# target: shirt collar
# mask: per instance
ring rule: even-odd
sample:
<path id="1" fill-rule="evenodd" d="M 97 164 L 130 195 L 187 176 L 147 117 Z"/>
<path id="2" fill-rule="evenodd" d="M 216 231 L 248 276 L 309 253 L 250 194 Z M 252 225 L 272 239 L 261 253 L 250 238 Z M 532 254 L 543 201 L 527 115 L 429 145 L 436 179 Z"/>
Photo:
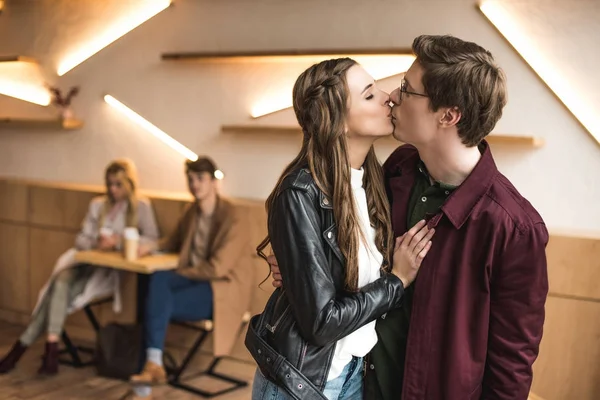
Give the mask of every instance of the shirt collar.
<path id="1" fill-rule="evenodd" d="M 430 175 L 423 161 L 419 160 L 417 167 L 418 170 L 424 177 L 429 182 L 433 181 L 433 186 L 434 186 L 441 189 L 446 191 L 446 194 L 448 194 L 456 189 L 459 186 L 456 186 L 448 184 L 433 180 Z"/>
<path id="2" fill-rule="evenodd" d="M 485 140 L 479 145 L 479 149 L 482 155 L 479 161 L 473 170 L 462 184 L 455 189 L 441 208 L 456 229 L 460 229 L 470 215 L 477 204 L 485 195 L 489 190 L 493 183 L 499 171 L 498 171 L 488 144 Z"/>

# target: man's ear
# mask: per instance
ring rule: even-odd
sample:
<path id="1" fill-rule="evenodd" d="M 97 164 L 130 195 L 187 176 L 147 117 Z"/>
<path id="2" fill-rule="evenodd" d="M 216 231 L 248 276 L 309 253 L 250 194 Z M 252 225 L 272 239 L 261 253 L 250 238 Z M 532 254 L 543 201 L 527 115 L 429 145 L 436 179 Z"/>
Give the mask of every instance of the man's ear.
<path id="1" fill-rule="evenodd" d="M 451 127 L 456 125 L 461 120 L 462 114 L 458 108 L 459 107 L 454 107 L 445 109 L 439 120 L 440 125 L 444 127 Z"/>

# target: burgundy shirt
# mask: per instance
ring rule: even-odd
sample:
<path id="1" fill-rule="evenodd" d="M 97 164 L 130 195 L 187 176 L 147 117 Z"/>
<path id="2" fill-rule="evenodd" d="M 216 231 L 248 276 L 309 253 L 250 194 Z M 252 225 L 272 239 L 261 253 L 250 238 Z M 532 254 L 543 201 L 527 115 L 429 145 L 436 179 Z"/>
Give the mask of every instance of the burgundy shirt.
<path id="1" fill-rule="evenodd" d="M 532 365 L 537 357 L 545 315 L 544 308 L 548 287 L 545 247 L 548 240 L 548 232 L 542 219 L 533 207 L 497 169 L 488 145 L 484 140 L 480 147 L 482 157 L 467 179 L 449 196 L 439 212 L 430 219 L 428 225 L 436 229 L 432 247 L 422 265 L 415 286 L 407 343 L 402 400 L 457 400 L 484 399 L 527 400 L 532 380 Z M 406 232 L 408 204 L 420 159 L 414 146 L 403 145 L 389 157 L 384 166 L 391 203 L 394 232 L 398 237 Z"/>

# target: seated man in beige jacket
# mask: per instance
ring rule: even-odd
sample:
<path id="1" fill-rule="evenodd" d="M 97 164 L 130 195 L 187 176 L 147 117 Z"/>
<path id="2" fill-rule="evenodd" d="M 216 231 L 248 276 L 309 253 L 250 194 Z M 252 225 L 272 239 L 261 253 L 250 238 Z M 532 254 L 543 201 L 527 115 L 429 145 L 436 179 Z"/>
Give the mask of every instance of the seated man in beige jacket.
<path id="1" fill-rule="evenodd" d="M 229 201 L 218 195 L 218 181 L 215 175 L 217 168 L 212 160 L 204 157 L 185 163 L 189 189 L 196 200 L 189 207 L 179 222 L 175 231 L 153 248 L 146 245 L 140 250 L 142 254 L 156 250 L 181 253 L 177 270 L 154 273 L 150 278 L 146 308 L 145 336 L 147 349 L 147 360 L 142 373 L 130 377 L 134 387 L 134 399 L 151 399 L 151 385 L 166 383 L 166 373 L 161 361 L 167 328 L 171 320 L 190 321 L 215 319 L 214 348 L 215 357 L 229 354 L 237 338 L 237 333 L 244 314 L 249 308 L 252 281 L 251 269 L 245 259 L 251 252 L 246 215 Z"/>

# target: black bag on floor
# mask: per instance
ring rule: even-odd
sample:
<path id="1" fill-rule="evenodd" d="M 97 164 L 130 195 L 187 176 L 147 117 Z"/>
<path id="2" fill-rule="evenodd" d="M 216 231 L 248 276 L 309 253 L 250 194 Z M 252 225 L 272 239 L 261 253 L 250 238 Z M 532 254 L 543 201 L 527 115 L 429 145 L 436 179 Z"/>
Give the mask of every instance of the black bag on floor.
<path id="1" fill-rule="evenodd" d="M 140 325 L 127 325 L 115 323 L 110 323 L 100 329 L 97 336 L 96 351 L 96 366 L 98 375 L 106 377 L 124 380 L 129 380 L 130 376 L 140 372 L 141 355 L 143 348 L 143 333 Z"/>

